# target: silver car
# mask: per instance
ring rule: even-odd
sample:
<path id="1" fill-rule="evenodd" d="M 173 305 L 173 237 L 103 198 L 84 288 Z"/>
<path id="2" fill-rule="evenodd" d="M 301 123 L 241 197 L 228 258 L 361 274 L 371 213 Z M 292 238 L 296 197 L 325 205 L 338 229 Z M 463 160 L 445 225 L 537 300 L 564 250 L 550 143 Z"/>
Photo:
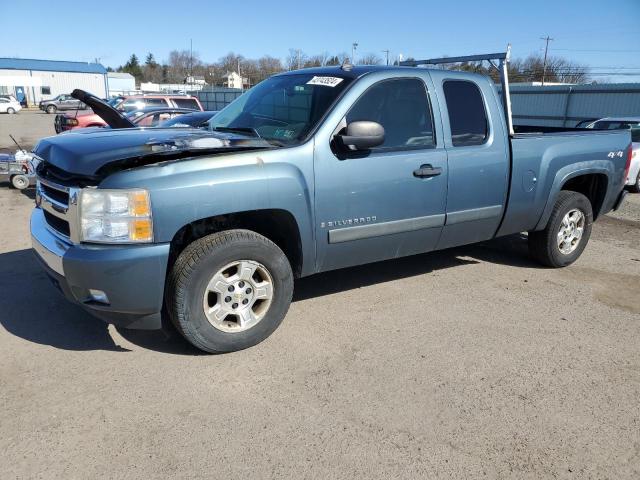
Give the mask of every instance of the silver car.
<path id="1" fill-rule="evenodd" d="M 632 156 L 631 163 L 626 181 L 626 185 L 630 187 L 633 192 L 640 193 L 640 117 L 607 117 L 594 121 L 584 128 L 603 130 L 628 128 L 631 129 L 632 143 Z"/>

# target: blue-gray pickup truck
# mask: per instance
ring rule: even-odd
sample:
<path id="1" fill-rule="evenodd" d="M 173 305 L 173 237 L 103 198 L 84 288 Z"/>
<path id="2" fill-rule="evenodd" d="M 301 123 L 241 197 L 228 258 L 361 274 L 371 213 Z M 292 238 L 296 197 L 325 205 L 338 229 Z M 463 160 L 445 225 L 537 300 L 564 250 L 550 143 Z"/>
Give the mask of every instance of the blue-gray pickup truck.
<path id="1" fill-rule="evenodd" d="M 163 318 L 169 318 L 190 343 L 207 352 L 229 352 L 253 346 L 270 335 L 285 317 L 293 295 L 294 279 L 325 271 L 482 241 L 526 231 L 532 257 L 551 268 L 572 264 L 587 246 L 594 220 L 620 205 L 631 152 L 630 132 L 512 127 L 506 75 L 500 92 L 488 77 L 459 71 L 422 68 L 435 60 L 394 67 L 345 65 L 288 72 L 264 80 L 212 117 L 206 130 L 189 128 L 135 128 L 101 101 L 79 90 L 73 94 L 103 116 L 113 129 L 65 134 L 40 140 L 33 152 L 40 158 L 35 208 L 30 221 L 33 246 L 47 273 L 68 298 L 103 320 L 127 328 L 161 328 Z M 506 72 L 506 54 L 489 57 L 502 73 Z"/>

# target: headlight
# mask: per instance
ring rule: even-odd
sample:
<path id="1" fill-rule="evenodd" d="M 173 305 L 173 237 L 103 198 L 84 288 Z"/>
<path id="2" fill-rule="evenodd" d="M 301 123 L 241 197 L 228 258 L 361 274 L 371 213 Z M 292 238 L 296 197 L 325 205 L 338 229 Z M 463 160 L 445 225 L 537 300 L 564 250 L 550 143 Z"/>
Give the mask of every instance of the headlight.
<path id="1" fill-rule="evenodd" d="M 80 196 L 80 207 L 81 241 L 103 243 L 147 243 L 153 241 L 153 227 L 150 200 L 148 191 L 140 189 L 130 190 L 82 189 Z"/>

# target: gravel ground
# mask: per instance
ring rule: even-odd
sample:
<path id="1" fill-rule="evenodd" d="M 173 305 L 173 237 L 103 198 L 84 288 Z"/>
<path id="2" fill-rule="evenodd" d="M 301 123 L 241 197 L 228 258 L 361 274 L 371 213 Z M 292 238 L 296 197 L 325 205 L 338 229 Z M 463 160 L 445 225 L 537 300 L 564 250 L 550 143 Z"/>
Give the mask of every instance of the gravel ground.
<path id="1" fill-rule="evenodd" d="M 540 268 L 526 257 L 526 240 L 519 235 L 477 245 L 324 274 L 299 281 L 290 314 L 271 338 L 254 348 L 228 355 L 201 355 L 180 338 L 156 332 L 133 332 L 109 327 L 66 302 L 49 283 L 31 255 L 27 221 L 34 195 L 10 190 L 5 184 L 0 186 L 0 382 L 0 464 L 3 478 L 382 478 L 640 478 L 640 306 L 636 292 L 640 286 L 640 195 L 629 195 L 624 209 L 597 222 L 589 246 L 576 264 L 560 271 Z"/>

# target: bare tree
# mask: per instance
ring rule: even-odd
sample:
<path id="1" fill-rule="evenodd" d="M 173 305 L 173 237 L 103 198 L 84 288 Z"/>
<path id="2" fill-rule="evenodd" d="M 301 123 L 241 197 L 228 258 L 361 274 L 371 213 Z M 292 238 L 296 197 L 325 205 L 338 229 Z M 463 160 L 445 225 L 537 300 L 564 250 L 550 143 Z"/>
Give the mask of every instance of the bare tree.
<path id="1" fill-rule="evenodd" d="M 295 49 L 291 48 L 285 60 L 285 65 L 288 70 L 293 70 L 301 68 L 305 63 L 307 59 L 307 55 L 299 49 Z"/>
<path id="2" fill-rule="evenodd" d="M 382 59 L 377 55 L 373 53 L 367 53 L 369 54 L 361 55 L 359 59 L 358 57 L 357 64 L 364 65 L 379 65 L 382 63 Z"/>

